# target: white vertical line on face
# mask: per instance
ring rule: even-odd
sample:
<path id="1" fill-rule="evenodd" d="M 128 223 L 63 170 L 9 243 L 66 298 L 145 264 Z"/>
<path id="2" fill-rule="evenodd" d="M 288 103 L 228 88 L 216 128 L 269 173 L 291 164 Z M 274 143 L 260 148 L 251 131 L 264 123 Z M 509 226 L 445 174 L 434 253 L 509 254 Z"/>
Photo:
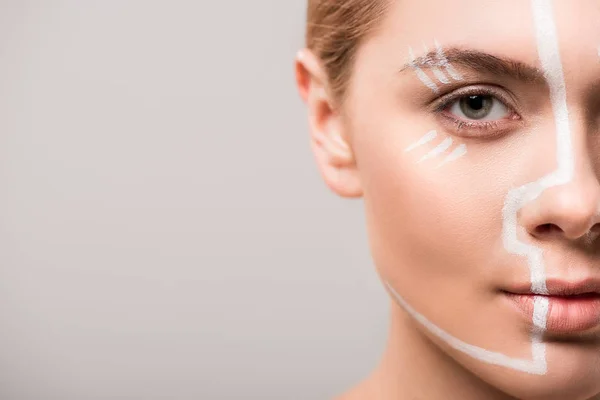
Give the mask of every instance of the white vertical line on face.
<path id="1" fill-rule="evenodd" d="M 534 304 L 533 321 L 534 326 L 543 332 L 547 327 L 547 319 L 549 308 L 549 298 L 542 296 L 536 296 L 534 300 Z"/>
<path id="2" fill-rule="evenodd" d="M 435 38 L 434 42 L 436 47 L 437 52 L 437 56 L 440 66 L 444 67 L 448 73 L 453 79 L 458 81 L 463 80 L 463 78 L 460 73 L 457 72 L 448 61 L 443 51 L 443 49 L 439 42 Z"/>
<path id="3" fill-rule="evenodd" d="M 443 153 L 447 150 L 452 146 L 453 140 L 452 138 L 446 138 L 445 140 L 432 150 L 428 153 L 423 156 L 418 162 L 419 163 L 438 156 L 439 155 Z"/>
<path id="4" fill-rule="evenodd" d="M 438 168 L 450 162 L 454 161 L 467 154 L 467 148 L 465 144 L 461 144 L 453 150 L 450 154 L 446 156 L 443 162 L 439 164 L 437 168 Z"/>
<path id="5" fill-rule="evenodd" d="M 409 152 L 415 149 L 416 148 L 426 144 L 430 142 L 436 138 L 437 136 L 437 131 L 433 130 L 423 136 L 423 137 L 413 144 L 409 146 L 403 151 L 408 152 Z"/>
<path id="6" fill-rule="evenodd" d="M 573 179 L 574 171 L 574 157 L 571 134 L 565 82 L 560 53 L 557 31 L 554 20 L 551 0 L 532 0 L 532 6 L 539 58 L 550 88 L 550 98 L 554 115 L 556 133 L 557 159 L 557 169 L 535 181 L 510 190 L 506 197 L 503 212 L 503 243 L 508 252 L 526 257 L 530 273 L 532 292 L 540 294 L 547 294 L 545 266 L 542 249 L 519 241 L 517 234 L 518 227 L 517 214 L 519 210 L 529 202 L 534 201 L 548 188 L 565 184 Z M 547 363 L 545 353 L 545 345 L 542 341 L 542 335 L 545 330 L 548 311 L 548 300 L 538 295 L 534 303 L 533 323 L 540 332 L 534 332 L 533 351 L 534 361 L 547 370 Z"/>
<path id="7" fill-rule="evenodd" d="M 422 69 L 415 64 L 415 56 L 411 46 L 409 49 L 409 62 L 411 66 L 415 71 L 418 77 L 424 85 L 431 89 L 435 94 L 439 93 L 439 90 L 437 86 Z"/>
<path id="8" fill-rule="evenodd" d="M 547 372 L 546 347 L 545 343 L 543 341 L 543 336 L 547 326 L 547 318 L 549 310 L 549 298 L 542 296 L 536 296 L 534 303 L 533 319 L 534 327 L 531 338 L 532 342 L 532 356 L 534 365 L 537 365 L 540 370 Z"/>

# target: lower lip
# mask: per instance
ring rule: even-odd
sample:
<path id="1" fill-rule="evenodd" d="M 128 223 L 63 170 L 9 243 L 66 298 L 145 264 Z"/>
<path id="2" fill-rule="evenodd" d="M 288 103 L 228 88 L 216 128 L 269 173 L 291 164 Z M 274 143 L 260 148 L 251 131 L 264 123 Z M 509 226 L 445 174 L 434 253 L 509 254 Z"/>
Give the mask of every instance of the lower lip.
<path id="1" fill-rule="evenodd" d="M 579 296 L 544 296 L 548 301 L 548 312 L 546 326 L 546 331 L 556 333 L 561 333 L 565 334 L 583 332 L 600 325 L 600 295 L 596 294 Z M 507 293 L 508 297 L 521 313 L 523 313 L 531 321 L 533 317 L 535 299 L 538 295 L 528 294 L 519 294 Z"/>

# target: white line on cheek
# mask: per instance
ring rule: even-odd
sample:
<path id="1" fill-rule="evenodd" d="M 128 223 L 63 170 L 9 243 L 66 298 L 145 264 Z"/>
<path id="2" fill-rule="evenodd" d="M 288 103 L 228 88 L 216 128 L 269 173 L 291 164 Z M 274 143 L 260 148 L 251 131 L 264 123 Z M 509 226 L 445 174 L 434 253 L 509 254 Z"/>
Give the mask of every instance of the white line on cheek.
<path id="1" fill-rule="evenodd" d="M 504 354 L 492 351 L 469 344 L 453 336 L 430 321 L 423 315 L 418 312 L 394 290 L 392 286 L 389 282 L 385 282 L 385 284 L 398 305 L 399 305 L 420 324 L 453 348 L 481 361 L 494 365 L 504 366 L 515 370 L 537 375 L 542 375 L 546 373 L 545 368 L 541 368 L 539 364 L 529 360 L 512 358 Z M 535 360 L 539 351 L 534 347 L 533 351 Z"/>
<path id="2" fill-rule="evenodd" d="M 419 163 L 438 156 L 439 155 L 443 153 L 451 147 L 453 142 L 452 138 L 447 138 L 435 148 L 421 158 L 418 162 Z"/>
<path id="3" fill-rule="evenodd" d="M 403 151 L 408 152 L 409 152 L 415 149 L 416 148 L 421 146 L 430 142 L 437 137 L 437 131 L 433 130 L 426 134 L 420 139 L 415 143 L 409 146 Z"/>
<path id="4" fill-rule="evenodd" d="M 446 156 L 443 162 L 439 164 L 437 168 L 439 168 L 447 164 L 448 163 L 456 160 L 467 154 L 467 147 L 464 143 L 460 145 L 452 151 L 453 152 Z"/>

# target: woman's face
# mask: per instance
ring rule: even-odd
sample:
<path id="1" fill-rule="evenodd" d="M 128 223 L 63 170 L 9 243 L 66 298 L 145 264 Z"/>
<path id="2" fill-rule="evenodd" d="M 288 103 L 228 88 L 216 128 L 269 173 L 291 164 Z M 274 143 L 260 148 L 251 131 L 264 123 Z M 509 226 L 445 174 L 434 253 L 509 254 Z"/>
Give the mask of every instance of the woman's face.
<path id="1" fill-rule="evenodd" d="M 600 5 L 595 0 L 510 0 L 498 1 L 452 0 L 395 1 L 377 33 L 360 46 L 345 105 L 346 125 L 356 163 L 366 207 L 370 242 L 376 266 L 392 297 L 414 318 L 415 325 L 453 358 L 485 380 L 517 397 L 577 399 L 600 392 L 600 244 L 596 232 L 600 200 Z M 587 296 L 561 296 L 596 291 Z"/>

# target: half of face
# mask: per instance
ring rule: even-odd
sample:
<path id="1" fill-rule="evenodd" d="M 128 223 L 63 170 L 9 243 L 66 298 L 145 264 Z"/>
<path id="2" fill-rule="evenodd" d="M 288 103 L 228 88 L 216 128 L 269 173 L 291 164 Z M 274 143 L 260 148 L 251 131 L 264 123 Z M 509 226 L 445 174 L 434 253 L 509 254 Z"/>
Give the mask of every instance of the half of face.
<path id="1" fill-rule="evenodd" d="M 493 385 L 518 398 L 585 399 L 600 391 L 600 266 L 598 235 L 600 199 L 600 23 L 600 7 L 592 0 L 573 3 L 567 0 L 451 1 L 424 0 L 395 2 L 381 28 L 359 51 L 343 117 L 336 129 L 342 131 L 352 150 L 355 164 L 344 164 L 346 180 L 355 179 L 365 200 L 371 249 L 379 273 L 393 300 L 415 320 L 415 326 L 458 362 Z M 336 180 L 321 166 L 327 179 Z"/>

